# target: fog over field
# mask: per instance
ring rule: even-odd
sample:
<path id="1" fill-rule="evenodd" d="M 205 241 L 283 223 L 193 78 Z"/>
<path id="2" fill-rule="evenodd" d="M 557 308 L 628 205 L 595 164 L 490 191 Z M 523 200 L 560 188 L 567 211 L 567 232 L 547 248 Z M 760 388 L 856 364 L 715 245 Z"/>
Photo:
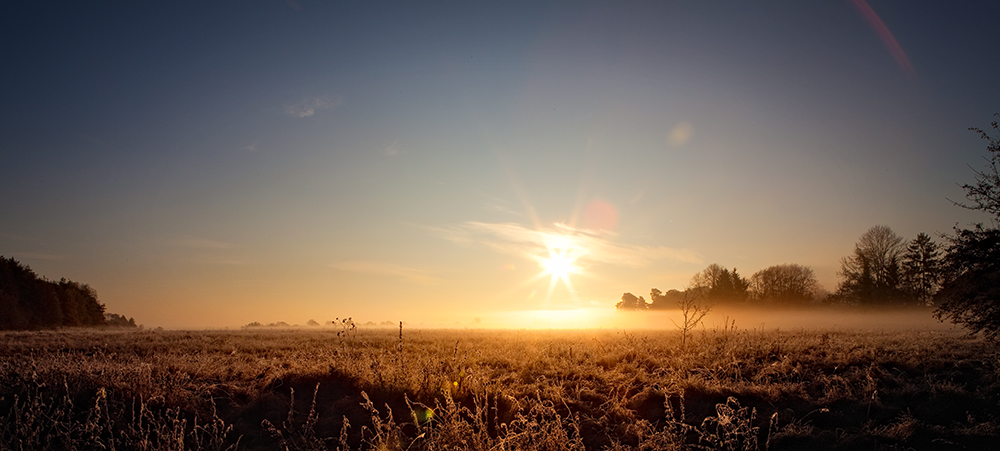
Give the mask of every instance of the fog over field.
<path id="1" fill-rule="evenodd" d="M 780 308 L 766 309 L 726 306 L 711 308 L 696 330 L 730 328 L 763 330 L 858 331 L 939 331 L 962 330 L 957 325 L 934 318 L 932 308 L 889 308 L 867 309 L 831 308 L 804 308 L 798 309 Z M 470 320 L 438 323 L 432 322 L 404 321 L 404 328 L 461 329 L 603 329 L 675 331 L 683 319 L 680 310 L 663 310 L 640 312 L 622 312 L 610 307 L 597 307 L 562 310 L 534 310 L 493 313 L 484 311 L 482 316 Z M 353 319 L 361 327 L 384 327 L 397 328 L 399 321 L 381 319 L 374 321 L 367 318 Z"/>
<path id="2" fill-rule="evenodd" d="M 727 322 L 732 327 L 771 330 L 816 330 L 903 331 L 907 330 L 926 331 L 960 330 L 955 324 L 943 323 L 933 317 L 930 309 L 888 309 L 866 310 L 828 309 L 815 310 L 811 309 L 792 310 L 784 309 L 763 310 L 719 307 L 712 310 L 710 314 L 704 318 L 705 328 L 726 327 Z M 625 326 L 629 322 L 641 320 L 645 322 L 645 327 L 663 328 L 665 323 L 667 330 L 674 327 L 670 320 L 679 321 L 680 312 L 649 312 L 647 317 L 625 320 Z"/>

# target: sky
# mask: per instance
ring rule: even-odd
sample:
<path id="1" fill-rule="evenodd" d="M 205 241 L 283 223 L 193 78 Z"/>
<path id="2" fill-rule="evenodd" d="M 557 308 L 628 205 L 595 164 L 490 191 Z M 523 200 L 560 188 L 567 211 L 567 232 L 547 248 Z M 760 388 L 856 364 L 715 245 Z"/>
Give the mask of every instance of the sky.
<path id="1" fill-rule="evenodd" d="M 1000 108 L 1000 3 L 981 2 L 593 2 L 589 1 L 345 2 L 341 1 L 7 2 L 0 8 L 0 251 L 51 279 L 67 278 L 90 284 L 108 309 L 151 327 L 237 327 L 253 321 L 324 322 L 335 318 L 465 326 L 589 309 L 611 309 L 625 291 L 648 297 L 650 289 L 683 289 L 709 263 L 734 268 L 747 277 L 771 265 L 794 263 L 812 267 L 825 290 L 836 290 L 840 259 L 852 252 L 857 238 L 873 225 L 887 225 L 908 241 L 922 231 L 934 236 L 988 217 L 956 207 L 986 154 L 986 144 L 969 127 L 987 128 Z"/>

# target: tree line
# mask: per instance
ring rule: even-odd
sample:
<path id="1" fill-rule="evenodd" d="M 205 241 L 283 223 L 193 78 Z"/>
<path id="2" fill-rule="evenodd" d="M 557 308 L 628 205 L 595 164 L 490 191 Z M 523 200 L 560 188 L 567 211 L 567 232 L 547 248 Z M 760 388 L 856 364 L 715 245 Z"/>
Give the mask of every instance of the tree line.
<path id="1" fill-rule="evenodd" d="M 820 286 L 811 267 L 795 264 L 774 265 L 759 271 L 748 278 L 741 276 L 735 267 L 731 270 L 715 263 L 693 276 L 687 289 L 683 291 L 673 290 L 664 293 L 657 289 L 651 289 L 650 302 L 626 292 L 617 306 L 620 310 L 672 309 L 686 296 L 699 298 L 711 304 L 728 304 L 762 306 L 865 305 L 929 306 L 944 277 L 945 266 L 937 244 L 924 232 L 907 243 L 887 226 L 878 225 L 868 230 L 859 240 L 852 254 L 842 259 L 839 274 L 844 278 L 834 293 L 825 293 Z"/>
<path id="2" fill-rule="evenodd" d="M 699 298 L 711 304 L 782 305 L 804 305 L 814 303 L 820 293 L 819 286 L 812 269 L 801 265 L 793 264 L 786 264 L 771 266 L 754 274 L 748 279 L 740 275 L 735 267 L 731 270 L 718 264 L 712 264 L 693 276 L 688 287 L 683 291 L 674 289 L 664 292 L 655 288 L 651 290 L 649 303 L 641 296 L 637 297 L 631 293 L 624 293 L 621 301 L 616 305 L 619 310 L 651 310 L 673 309 L 686 298 Z"/>
<path id="3" fill-rule="evenodd" d="M 975 223 L 969 228 L 954 227 L 951 234 L 939 234 L 944 244 L 939 246 L 926 232 L 907 242 L 886 225 L 875 225 L 860 237 L 852 253 L 841 260 L 840 281 L 835 292 L 826 294 L 821 291 L 811 268 L 795 264 L 776 265 L 757 272 L 747 280 L 736 271 L 714 263 L 694 276 L 685 291 L 671 290 L 665 293 L 653 288 L 649 300 L 625 292 L 616 307 L 621 310 L 673 309 L 696 298 L 710 304 L 784 305 L 921 306 L 933 306 L 935 317 L 965 326 L 973 333 L 981 332 L 993 339 L 1000 339 L 1000 139 L 979 128 L 969 128 L 987 142 L 986 169 L 974 169 L 975 183 L 961 185 L 965 191 L 967 202 L 952 202 L 957 206 L 991 215 L 990 224 Z M 1000 131 L 995 120 L 991 123 L 993 131 Z"/>
<path id="4" fill-rule="evenodd" d="M 10 257 L 6 258 L 0 256 L 0 312 L 0 330 L 31 330 L 64 327 L 91 327 L 100 326 L 137 327 L 133 319 L 112 313 L 105 313 L 105 305 L 98 301 L 96 291 L 88 285 L 63 278 L 56 282 L 40 277 L 27 266 Z"/>

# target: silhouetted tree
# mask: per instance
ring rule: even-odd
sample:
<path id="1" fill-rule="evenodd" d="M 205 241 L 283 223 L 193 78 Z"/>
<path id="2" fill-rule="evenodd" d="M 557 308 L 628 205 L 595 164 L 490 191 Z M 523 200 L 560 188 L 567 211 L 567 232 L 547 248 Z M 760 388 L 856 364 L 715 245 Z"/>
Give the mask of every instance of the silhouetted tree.
<path id="1" fill-rule="evenodd" d="M 912 294 L 918 304 L 923 305 L 929 305 L 941 279 L 941 262 L 937 245 L 926 233 L 919 233 L 915 239 L 909 243 L 903 256 L 902 265 L 902 283 L 904 288 Z"/>
<path id="2" fill-rule="evenodd" d="M 977 223 L 973 229 L 955 229 L 955 236 L 947 238 L 949 242 L 945 259 L 945 280 L 940 290 L 936 293 L 934 300 L 938 307 L 934 314 L 937 318 L 964 325 L 974 333 L 983 332 L 989 337 L 995 339 L 1000 336 L 1000 230 L 994 228 L 988 229 Z"/>
<path id="3" fill-rule="evenodd" d="M 627 292 L 622 295 L 621 301 L 615 305 L 618 310 L 646 310 L 648 306 L 644 298 L 635 296 L 632 294 Z"/>
<path id="4" fill-rule="evenodd" d="M 0 309 L 3 313 L 0 317 L 0 330 L 20 330 L 27 329 L 29 324 L 27 319 L 21 310 L 18 304 L 18 298 L 7 292 L 0 289 Z"/>
<path id="5" fill-rule="evenodd" d="M 757 272 L 751 277 L 749 290 L 751 298 L 755 303 L 798 305 L 810 303 L 814 300 L 819 288 L 818 282 L 811 268 L 795 264 L 783 264 L 771 266 Z"/>
<path id="6" fill-rule="evenodd" d="M 992 227 L 986 227 L 981 223 L 975 224 L 972 229 L 962 229 L 955 227 L 953 236 L 945 238 L 948 243 L 944 260 L 944 280 L 934 299 L 938 307 L 934 315 L 941 320 L 948 320 L 965 326 L 973 333 L 983 332 L 986 336 L 994 340 L 1000 337 L 1000 228 L 1000 174 L 1000 138 L 992 137 L 980 128 L 970 128 L 988 142 L 987 170 L 974 170 L 976 183 L 962 185 L 966 192 L 966 197 L 970 203 L 954 203 L 961 207 L 984 212 L 992 216 Z M 999 130 L 997 121 L 990 123 L 994 131 Z"/>
<path id="7" fill-rule="evenodd" d="M 32 328 L 56 328 L 62 326 L 63 316 L 60 303 L 57 294 L 57 287 L 51 282 L 40 279 L 34 281 L 35 289 L 29 292 L 28 302 L 24 306 L 29 310 L 29 316 L 33 324 Z"/>
<path id="8" fill-rule="evenodd" d="M 684 295 L 684 292 L 673 289 L 669 290 L 665 293 L 654 287 L 651 291 L 651 297 L 649 307 L 652 310 L 664 310 L 677 308 L 679 301 L 683 299 Z"/>
<path id="9" fill-rule="evenodd" d="M 0 301 L 9 306 L 9 310 L 5 310 L 0 320 L 5 328 L 16 329 L 28 329 L 36 327 L 38 321 L 37 314 L 37 305 L 40 301 L 38 277 L 28 266 L 22 265 L 13 258 L 0 258 Z"/>
<path id="10" fill-rule="evenodd" d="M 34 329 L 46 327 L 57 327 L 62 318 L 58 303 L 51 285 L 42 280 L 27 266 L 21 264 L 13 258 L 0 258 L 0 292 L 11 298 L 4 302 L 12 305 L 12 310 L 4 312 L 4 316 L 11 315 L 7 326 L 13 329 Z"/>
<path id="11" fill-rule="evenodd" d="M 746 301 L 749 296 L 748 292 L 749 282 L 737 273 L 736 267 L 731 271 L 718 264 L 711 264 L 692 278 L 689 290 L 703 296 L 712 303 L 737 303 Z"/>
<path id="12" fill-rule="evenodd" d="M 900 257 L 903 251 L 903 239 L 887 226 L 877 225 L 865 232 L 860 238 L 852 255 L 842 259 L 840 275 L 844 278 L 836 292 L 831 298 L 836 302 L 868 305 L 905 303 L 911 297 L 901 288 Z"/>
<path id="13" fill-rule="evenodd" d="M 105 307 L 97 299 L 97 293 L 91 286 L 62 278 L 55 288 L 63 314 L 63 326 L 99 326 L 106 324 Z"/>
<path id="14" fill-rule="evenodd" d="M 28 267 L 11 258 L 0 257 L 0 307 L 3 313 L 0 317 L 0 329 L 26 329 L 55 328 L 65 326 L 99 326 L 105 324 L 104 313 L 104 305 L 97 300 L 97 294 L 91 287 L 63 279 L 58 284 L 41 278 Z"/>

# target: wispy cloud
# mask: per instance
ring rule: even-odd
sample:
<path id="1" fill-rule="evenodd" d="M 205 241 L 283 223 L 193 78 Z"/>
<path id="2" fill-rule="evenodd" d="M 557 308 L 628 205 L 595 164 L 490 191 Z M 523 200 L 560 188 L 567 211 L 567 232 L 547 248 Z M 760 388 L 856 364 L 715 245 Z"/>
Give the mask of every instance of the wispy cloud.
<path id="1" fill-rule="evenodd" d="M 383 149 L 383 153 L 388 156 L 394 156 L 398 155 L 403 152 L 399 146 L 399 141 L 397 140 L 391 144 Z"/>
<path id="2" fill-rule="evenodd" d="M 312 98 L 304 99 L 296 103 L 287 105 L 282 110 L 283 114 L 300 118 L 309 117 L 320 111 L 334 109 L 342 102 L 336 98 L 328 96 L 321 96 Z"/>
<path id="3" fill-rule="evenodd" d="M 251 144 L 242 148 L 242 150 L 252 152 L 256 151 L 256 147 L 260 140 L 258 139 Z"/>
<path id="4" fill-rule="evenodd" d="M 389 276 L 408 281 L 426 285 L 438 284 L 440 280 L 430 275 L 429 271 L 392 264 L 363 261 L 346 261 L 331 264 L 330 267 L 338 270 L 352 272 L 375 275 Z"/>
<path id="5" fill-rule="evenodd" d="M 635 267 L 642 267 L 655 261 L 668 260 L 692 263 L 701 263 L 701 256 L 693 251 L 671 248 L 663 246 L 641 246 L 616 243 L 614 239 L 618 236 L 612 232 L 578 229 L 559 223 L 547 228 L 531 229 L 515 223 L 489 223 L 470 221 L 457 226 L 438 230 L 449 240 L 464 245 L 483 245 L 504 253 L 531 258 L 545 256 L 552 249 L 570 250 L 576 260 L 582 263 L 599 263 Z"/>
<path id="6" fill-rule="evenodd" d="M 641 189 L 643 190 L 639 190 L 637 194 L 628 202 L 633 205 L 634 205 L 638 203 L 643 197 L 645 193 L 645 189 Z"/>
<path id="7" fill-rule="evenodd" d="M 509 202 L 503 199 L 491 196 L 487 196 L 487 199 L 482 208 L 487 211 L 503 213 L 522 218 L 525 216 L 524 212 L 516 209 L 510 206 Z"/>

